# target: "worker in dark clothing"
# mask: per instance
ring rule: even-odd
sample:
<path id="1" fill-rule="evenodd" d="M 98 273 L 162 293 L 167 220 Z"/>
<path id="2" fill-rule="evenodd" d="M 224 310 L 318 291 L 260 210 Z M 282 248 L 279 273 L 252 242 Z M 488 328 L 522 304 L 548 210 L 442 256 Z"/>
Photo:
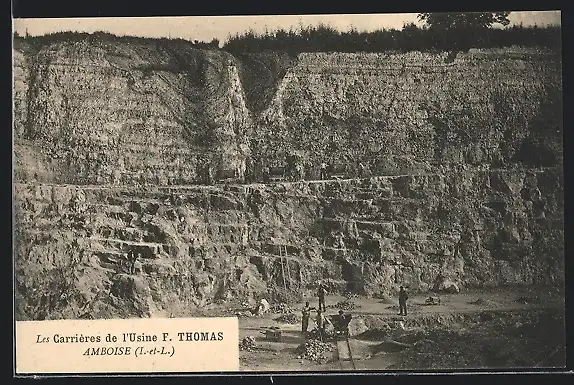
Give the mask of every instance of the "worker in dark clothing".
<path id="1" fill-rule="evenodd" d="M 248 196 L 248 204 L 255 216 L 255 217 L 259 218 L 260 214 L 260 208 L 263 204 L 264 202 L 260 191 L 256 189 L 255 189 L 252 194 Z"/>
<path id="2" fill-rule="evenodd" d="M 309 322 L 311 313 L 311 310 L 315 310 L 315 307 L 311 308 L 309 302 L 306 302 L 304 307 L 302 310 L 302 333 L 304 337 L 306 336 L 308 329 Z"/>
<path id="3" fill-rule="evenodd" d="M 134 262 L 136 257 L 136 255 L 133 249 L 130 249 L 127 254 L 126 262 L 128 273 L 128 274 L 132 274 Z"/>
<path id="4" fill-rule="evenodd" d="M 399 304 L 400 314 L 398 315 L 402 315 L 406 316 L 407 314 L 407 304 L 408 296 L 403 286 L 400 286 L 399 297 Z"/>
<path id="5" fill-rule="evenodd" d="M 319 310 L 326 311 L 325 298 L 326 294 L 326 290 L 322 284 L 319 284 L 317 295 L 318 295 L 319 303 Z"/>
<path id="6" fill-rule="evenodd" d="M 343 310 L 339 310 L 339 314 L 336 317 L 336 322 L 334 326 L 336 327 L 336 331 L 341 334 L 346 335 L 348 335 L 349 331 L 348 327 L 350 322 L 352 318 L 352 314 L 345 314 Z"/>

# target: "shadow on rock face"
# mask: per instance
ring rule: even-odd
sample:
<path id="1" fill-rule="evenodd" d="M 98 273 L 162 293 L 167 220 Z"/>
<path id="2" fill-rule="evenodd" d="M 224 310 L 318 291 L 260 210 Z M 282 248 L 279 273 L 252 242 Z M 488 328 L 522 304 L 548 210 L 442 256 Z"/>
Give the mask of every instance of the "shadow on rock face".
<path id="1" fill-rule="evenodd" d="M 150 314 L 149 302 L 151 301 L 149 285 L 147 283 L 142 277 L 125 274 L 119 274 L 114 277 L 111 289 L 111 295 L 115 297 L 125 305 L 125 310 L 139 316 L 146 316 Z"/>

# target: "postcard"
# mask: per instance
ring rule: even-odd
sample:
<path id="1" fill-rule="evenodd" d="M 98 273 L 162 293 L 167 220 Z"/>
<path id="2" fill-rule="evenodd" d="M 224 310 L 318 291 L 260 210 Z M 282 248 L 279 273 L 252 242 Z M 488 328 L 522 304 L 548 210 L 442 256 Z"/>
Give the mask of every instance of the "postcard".
<path id="1" fill-rule="evenodd" d="M 507 12 L 390 14 L 34 19 L 13 19 L 13 233 L 16 375 L 67 373 L 249 373 L 387 372 L 565 367 L 565 298 L 563 133 L 561 12 Z"/>

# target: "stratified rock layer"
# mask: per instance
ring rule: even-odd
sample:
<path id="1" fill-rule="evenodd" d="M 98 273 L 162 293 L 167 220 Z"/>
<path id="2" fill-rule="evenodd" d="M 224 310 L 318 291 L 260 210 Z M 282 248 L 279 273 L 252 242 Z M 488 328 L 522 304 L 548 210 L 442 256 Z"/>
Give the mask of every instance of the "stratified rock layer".
<path id="1" fill-rule="evenodd" d="M 36 286 L 33 280 L 56 267 L 73 268 L 79 297 L 75 306 L 80 308 L 92 300 L 92 289 L 99 286 L 107 303 L 130 287 L 136 292 L 141 315 L 178 304 L 189 307 L 232 298 L 246 298 L 269 291 L 278 298 L 285 293 L 303 294 L 314 288 L 317 281 L 323 278 L 334 292 L 352 291 L 366 294 L 393 293 L 400 284 L 414 290 L 428 290 L 448 279 L 462 288 L 492 286 L 503 284 L 539 284 L 560 283 L 563 279 L 563 195 L 554 188 L 562 184 L 561 170 L 551 168 L 534 170 L 476 170 L 337 181 L 180 188 L 158 187 L 89 187 L 36 184 L 17 184 L 16 189 L 16 247 L 19 291 L 27 293 Z M 129 279 L 121 263 L 129 247 L 136 247 L 142 254 L 142 272 Z M 124 312 L 109 302 L 114 314 Z M 149 301 L 141 297 L 149 287 Z"/>
<path id="2" fill-rule="evenodd" d="M 234 169 L 245 155 L 246 141 L 251 119 L 244 97 L 236 59 L 224 52 L 200 50 L 178 42 L 168 42 L 162 45 L 149 43 L 119 44 L 115 41 L 82 39 L 78 41 L 60 42 L 42 46 L 35 51 L 21 41 L 15 52 L 15 101 L 16 121 L 15 126 L 16 178 L 20 180 L 37 180 L 42 182 L 84 184 L 120 184 L 149 183 L 162 185 L 198 182 L 203 178 L 202 171 L 205 164 L 212 163 L 223 171 Z"/>
<path id="3" fill-rule="evenodd" d="M 534 51 L 518 52 L 505 51 L 475 51 L 458 55 L 453 63 L 445 63 L 446 55 L 420 53 L 358 54 L 329 53 L 301 54 L 297 65 L 289 71 L 280 85 L 274 101 L 257 119 L 258 129 L 252 135 L 253 164 L 284 164 L 285 151 L 294 150 L 305 152 L 308 158 L 307 175 L 316 178 L 321 162 L 343 166 L 349 176 L 356 175 L 359 162 L 369 167 L 375 175 L 433 172 L 435 165 L 464 164 L 503 167 L 516 163 L 521 164 L 533 160 L 535 165 L 550 166 L 559 164 L 562 150 L 561 59 L 558 54 Z"/>
<path id="4" fill-rule="evenodd" d="M 15 42 L 15 126 L 16 178 L 22 181 L 35 180 L 52 183 L 93 184 L 135 184 L 177 185 L 206 182 L 207 164 L 213 165 L 214 178 L 232 175 L 262 182 L 262 170 L 267 166 L 286 167 L 288 152 L 298 151 L 305 158 L 304 173 L 307 178 L 317 178 L 319 165 L 324 161 L 342 170 L 342 174 L 355 178 L 361 161 L 373 175 L 395 175 L 433 171 L 435 166 L 463 164 L 501 168 L 511 166 L 560 166 L 562 157 L 562 87 L 560 54 L 537 50 L 480 50 L 458 55 L 453 62 L 446 63 L 446 54 L 413 53 L 357 54 L 320 53 L 299 55 L 297 63 L 280 54 L 245 55 L 239 59 L 223 51 L 199 50 L 181 41 L 128 40 L 117 38 L 80 38 L 76 41 L 53 42 L 35 48 L 22 39 Z"/>

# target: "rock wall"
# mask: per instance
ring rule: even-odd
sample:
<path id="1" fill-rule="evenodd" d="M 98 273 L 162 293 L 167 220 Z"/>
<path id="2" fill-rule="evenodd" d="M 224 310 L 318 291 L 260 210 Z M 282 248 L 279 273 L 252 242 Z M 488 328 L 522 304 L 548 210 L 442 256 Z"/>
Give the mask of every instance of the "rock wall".
<path id="1" fill-rule="evenodd" d="M 156 41 L 90 37 L 41 45 L 36 47 L 19 38 L 15 45 L 15 148 L 17 152 L 16 179 L 58 183 L 89 184 L 143 184 L 176 185 L 205 182 L 208 163 L 222 176 L 231 174 L 260 182 L 263 166 L 287 166 L 287 153 L 296 151 L 306 156 L 305 177 L 312 179 L 318 175 L 318 165 L 324 161 L 343 169 L 347 176 L 356 176 L 360 161 L 375 175 L 394 175 L 432 171 L 435 166 L 464 163 L 473 166 L 506 167 L 513 164 L 548 167 L 562 164 L 562 87 L 560 54 L 530 49 L 479 50 L 459 55 L 450 61 L 447 54 L 418 53 L 358 54 L 328 53 L 300 54 L 296 62 L 280 54 L 244 55 L 237 58 L 223 51 L 199 50 L 182 41 Z"/>
<path id="2" fill-rule="evenodd" d="M 235 58 L 223 52 L 196 49 L 177 41 L 160 44 L 145 42 L 120 43 L 116 40 L 83 38 L 76 41 L 63 41 L 37 47 L 30 46 L 24 41 L 19 41 L 15 48 L 15 112 L 16 179 L 21 180 L 35 180 L 52 183 L 95 184 L 132 184 L 136 183 L 167 184 L 196 183 L 203 179 L 202 171 L 205 164 L 216 164 L 222 170 L 237 168 L 232 157 L 241 157 L 240 149 L 245 148 L 251 119 L 245 100 Z M 28 158 L 37 160 L 36 166 L 27 162 Z"/>
<path id="3" fill-rule="evenodd" d="M 558 54 L 528 50 L 472 51 L 448 61 L 447 54 L 301 54 L 297 61 L 270 53 L 236 58 L 225 52 L 196 49 L 186 42 L 86 36 L 39 45 L 28 39 L 16 39 L 14 53 L 15 250 L 18 319 L 147 316 L 157 313 L 182 314 L 215 301 L 249 298 L 264 292 L 280 300 L 302 297 L 322 278 L 333 292 L 392 293 L 402 283 L 414 291 L 430 290 L 452 281 L 460 287 L 564 283 L 561 60 Z M 289 183 L 199 185 L 222 178 L 261 181 L 263 166 L 284 167 L 293 152 L 305 160 L 303 177 L 316 180 L 319 164 L 325 160 L 351 179 Z M 134 246 L 144 257 L 136 275 L 125 267 L 126 251 Z M 359 161 L 370 170 L 361 178 L 356 178 Z"/>
<path id="4" fill-rule="evenodd" d="M 511 50 L 499 51 L 473 51 L 459 55 L 450 63 L 446 55 L 420 53 L 358 54 L 328 53 L 301 54 L 297 65 L 288 72 L 273 103 L 258 119 L 253 138 L 254 162 L 284 164 L 286 151 L 296 150 L 308 153 L 307 174 L 312 177 L 318 174 L 317 168 L 322 161 L 345 166 L 349 176 L 356 175 L 358 162 L 368 166 L 375 175 L 431 172 L 436 165 L 462 164 L 504 167 L 514 163 L 521 164 L 528 163 L 528 157 L 543 157 L 530 165 L 552 166 L 560 164 L 562 148 L 561 59 L 559 54 L 544 52 Z M 531 146 L 530 156 L 524 156 L 525 147 Z"/>
<path id="5" fill-rule="evenodd" d="M 16 184 L 16 258 L 18 291 L 22 296 L 20 317 L 41 317 L 42 299 L 30 294 L 36 289 L 44 295 L 58 295 L 58 289 L 42 290 L 49 273 L 72 274 L 66 282 L 71 286 L 63 292 L 72 297 L 47 313 L 50 317 L 89 315 L 95 317 L 145 315 L 179 306 L 188 309 L 225 299 L 246 299 L 258 294 L 270 294 L 277 299 L 293 298 L 314 290 L 317 280 L 325 280 L 333 292 L 350 291 L 369 295 L 394 293 L 399 285 L 407 285 L 411 291 L 427 291 L 449 280 L 461 288 L 493 286 L 504 284 L 549 284 L 563 282 L 563 194 L 555 188 L 562 183 L 561 170 L 551 168 L 524 170 L 484 170 L 472 169 L 421 175 L 393 176 L 325 182 L 311 182 L 203 187 L 89 187 L 35 184 Z M 122 264 L 129 247 L 138 247 L 143 257 L 141 273 L 129 275 Z"/>

